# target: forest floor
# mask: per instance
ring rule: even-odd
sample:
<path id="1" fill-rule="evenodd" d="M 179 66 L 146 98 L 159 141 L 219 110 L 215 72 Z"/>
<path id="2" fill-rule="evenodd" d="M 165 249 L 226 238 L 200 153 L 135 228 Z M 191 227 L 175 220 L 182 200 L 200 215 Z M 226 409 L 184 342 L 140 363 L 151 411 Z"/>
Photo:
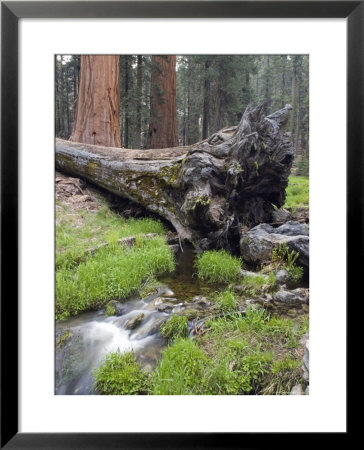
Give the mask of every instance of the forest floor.
<path id="1" fill-rule="evenodd" d="M 309 178 L 301 176 L 290 176 L 288 186 L 286 190 L 286 195 L 287 195 L 284 207 L 290 209 L 294 212 L 298 209 L 309 209 Z"/>
<path id="2" fill-rule="evenodd" d="M 301 382 L 303 349 L 302 338 L 308 331 L 308 316 L 302 316 L 294 320 L 270 315 L 264 309 L 244 308 L 244 296 L 234 291 L 232 284 L 228 282 L 210 297 L 197 296 L 195 302 L 179 314 L 167 314 L 160 331 L 165 340 L 166 347 L 157 363 L 155 370 L 143 371 L 133 354 L 116 352 L 108 355 L 95 373 L 95 387 L 100 394 L 288 394 L 293 387 Z M 76 178 L 69 177 L 56 172 L 56 320 L 63 320 L 86 311 L 104 309 L 106 315 L 114 301 L 124 301 L 133 293 L 153 289 L 160 284 L 156 279 L 163 273 L 173 272 L 175 268 L 175 257 L 167 243 L 168 230 L 160 221 L 148 217 L 127 219 L 110 208 L 107 196 L 97 189 Z M 291 176 L 287 190 L 286 207 L 294 211 L 308 208 L 308 178 Z M 244 292 L 257 296 L 268 289 L 274 290 L 274 276 L 268 283 L 263 280 L 246 278 Z M 119 245 L 120 239 L 135 236 L 134 246 Z M 190 340 L 191 322 L 195 328 L 203 317 L 203 324 L 194 335 L 194 339 Z"/>

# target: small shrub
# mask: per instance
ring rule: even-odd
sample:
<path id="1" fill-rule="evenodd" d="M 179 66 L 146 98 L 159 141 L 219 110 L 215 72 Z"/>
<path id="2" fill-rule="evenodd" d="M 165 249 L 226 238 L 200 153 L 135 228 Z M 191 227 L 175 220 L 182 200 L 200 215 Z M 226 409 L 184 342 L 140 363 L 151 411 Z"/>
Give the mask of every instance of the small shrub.
<path id="1" fill-rule="evenodd" d="M 119 352 L 112 353 L 106 356 L 103 362 L 93 373 L 95 380 L 94 386 L 101 395 L 131 395 L 146 394 L 148 391 L 148 375 L 144 372 L 142 370 L 136 361 L 133 353 L 128 353 L 122 354 Z"/>
<path id="2" fill-rule="evenodd" d="M 241 264 L 241 260 L 238 258 L 231 255 L 224 250 L 210 250 L 212 251 L 207 251 L 197 257 L 195 264 L 199 278 L 204 281 L 211 282 L 229 283 L 237 280 L 240 276 Z"/>
<path id="3" fill-rule="evenodd" d="M 189 330 L 187 322 L 187 316 L 179 316 L 174 314 L 160 327 L 160 331 L 162 336 L 168 339 L 175 339 L 181 337 L 187 337 L 189 334 Z"/>
<path id="4" fill-rule="evenodd" d="M 290 283 L 291 287 L 297 286 L 302 278 L 303 274 L 303 268 L 295 264 L 299 256 L 299 252 L 291 251 L 289 249 L 287 243 L 283 244 L 279 244 L 272 252 L 272 259 L 271 257 L 272 266 L 277 270 L 283 268 L 288 272 L 291 278 L 291 282 Z"/>
<path id="5" fill-rule="evenodd" d="M 225 359 L 212 366 L 207 373 L 206 378 L 208 381 L 208 393 L 214 395 L 235 395 L 239 394 L 240 388 L 240 380 L 239 374 L 229 369 L 229 365 L 226 359 Z"/>
<path id="6" fill-rule="evenodd" d="M 277 247 L 272 250 L 272 255 L 271 260 L 274 267 L 279 268 L 283 266 L 287 266 L 290 267 L 294 265 L 299 255 L 299 253 L 292 250 L 291 252 L 289 249 L 287 243 L 281 244 L 280 242 Z"/>
<path id="7" fill-rule="evenodd" d="M 206 386 L 205 371 L 211 363 L 208 357 L 198 346 L 196 342 L 188 338 L 178 338 L 173 344 L 163 351 L 162 358 L 153 375 L 153 394 L 158 395 L 194 395 L 206 393 L 205 386 Z"/>
<path id="8" fill-rule="evenodd" d="M 219 311 L 226 313 L 232 312 L 236 310 L 237 304 L 237 298 L 231 291 L 227 290 L 222 292 L 215 297 L 214 301 Z"/>
<path id="9" fill-rule="evenodd" d="M 290 266 L 292 267 L 287 267 L 287 271 L 289 274 L 292 280 L 292 284 L 294 285 L 298 285 L 302 278 L 303 274 L 303 268 L 299 266 Z"/>
<path id="10" fill-rule="evenodd" d="M 258 351 L 254 353 L 243 357 L 242 356 L 241 361 L 239 361 L 235 370 L 241 374 L 239 381 L 240 381 L 240 388 L 243 392 L 248 393 L 254 389 L 258 388 L 260 383 L 263 378 L 269 371 L 269 363 L 273 360 L 273 355 L 268 352 L 260 352 Z"/>

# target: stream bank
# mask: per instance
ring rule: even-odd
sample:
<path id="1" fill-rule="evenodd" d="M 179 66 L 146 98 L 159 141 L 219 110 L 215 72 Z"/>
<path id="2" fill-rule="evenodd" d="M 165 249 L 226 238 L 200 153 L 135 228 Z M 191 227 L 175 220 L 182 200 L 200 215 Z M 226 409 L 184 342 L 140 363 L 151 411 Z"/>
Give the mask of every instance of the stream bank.
<path id="1" fill-rule="evenodd" d="M 287 273 L 278 275 L 278 269 L 273 281 L 267 273 L 242 270 L 238 279 L 229 285 L 203 282 L 197 275 L 195 265 L 196 254 L 190 246 L 183 244 L 183 252 L 179 243 L 168 232 L 169 252 L 175 252 L 175 269 L 167 273 L 162 270 L 146 283 L 143 275 L 140 280 L 140 287 L 136 291 L 144 295 L 131 294 L 121 303 L 115 300 L 105 299 L 102 304 L 93 306 L 94 311 L 76 312 L 76 316 L 56 322 L 56 394 L 81 395 L 98 394 L 93 373 L 103 362 L 106 355 L 116 352 L 126 353 L 132 351 L 142 369 L 154 379 L 165 358 L 165 350 L 174 348 L 175 343 L 163 337 L 160 328 L 167 320 L 176 315 L 186 317 L 190 336 L 203 353 L 203 378 L 210 380 L 208 386 L 194 378 L 195 386 L 200 386 L 199 391 L 189 391 L 187 387 L 181 387 L 181 393 L 213 394 L 256 393 L 287 393 L 288 386 L 301 379 L 299 366 L 303 357 L 303 344 L 299 344 L 302 335 L 307 332 L 309 292 L 305 283 L 299 287 L 287 287 Z M 68 276 L 73 275 L 80 265 L 79 259 L 91 247 L 106 241 L 107 249 L 113 249 L 118 241 L 136 230 L 140 233 L 155 233 L 161 236 L 167 232 L 154 221 L 123 220 L 109 211 L 105 204 L 96 199 L 94 208 L 86 212 L 80 207 L 77 211 L 61 202 L 57 205 L 60 229 L 60 252 L 57 257 Z M 266 391 L 257 383 L 253 384 L 239 372 L 248 362 L 252 364 L 260 363 L 265 377 L 271 376 L 269 370 L 288 372 L 294 374 L 281 389 L 266 379 Z M 236 302 L 232 313 L 218 308 L 217 297 L 227 290 L 231 292 Z M 141 236 L 134 239 L 132 247 L 143 248 L 146 240 Z M 257 331 L 253 328 L 259 324 L 262 343 L 256 342 Z M 269 311 L 266 316 L 250 312 L 251 308 L 255 311 Z M 111 302 L 114 309 L 109 316 L 108 306 Z M 163 393 L 159 388 L 149 393 Z M 257 350 L 257 345 L 263 343 L 262 350 Z M 87 192 L 83 186 L 82 193 L 87 198 Z M 178 374 L 178 367 L 173 367 L 173 372 Z M 112 285 L 113 279 L 109 280 L 106 286 Z M 184 348 L 184 342 L 179 342 L 180 348 Z M 171 393 L 177 387 L 171 384 Z M 216 390 L 217 385 L 223 386 L 220 391 Z M 85 259 L 93 260 L 93 255 Z M 224 342 L 222 348 L 218 342 Z"/>

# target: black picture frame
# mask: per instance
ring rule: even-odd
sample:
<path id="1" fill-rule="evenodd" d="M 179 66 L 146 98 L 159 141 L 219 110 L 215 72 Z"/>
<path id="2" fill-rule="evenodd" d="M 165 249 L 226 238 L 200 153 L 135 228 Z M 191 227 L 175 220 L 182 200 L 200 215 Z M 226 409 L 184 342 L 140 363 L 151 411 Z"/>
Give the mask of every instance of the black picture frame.
<path id="1" fill-rule="evenodd" d="M 363 198 L 364 102 L 364 1 L 255 1 L 195 1 L 191 2 L 175 1 L 171 2 L 151 1 L 40 2 L 1 2 L 1 448 L 12 449 L 117 449 L 130 449 L 149 448 L 153 449 L 212 448 L 255 448 L 261 446 L 263 441 L 269 442 L 271 434 L 239 433 L 183 433 L 179 434 L 161 433 L 65 433 L 61 434 L 39 433 L 18 433 L 18 325 L 16 321 L 18 314 L 18 304 L 14 300 L 18 298 L 18 53 L 18 21 L 22 18 L 242 18 L 347 18 L 347 72 L 348 76 L 347 99 L 347 302 L 359 286 L 363 271 L 363 258 L 359 263 L 356 255 L 363 256 Z M 289 434 L 280 435 L 280 446 L 295 445 Z M 311 433 L 304 433 L 298 444 L 303 444 Z M 335 440 L 348 437 L 349 427 L 346 433 L 339 433 Z M 7 300 L 10 293 L 12 301 Z"/>

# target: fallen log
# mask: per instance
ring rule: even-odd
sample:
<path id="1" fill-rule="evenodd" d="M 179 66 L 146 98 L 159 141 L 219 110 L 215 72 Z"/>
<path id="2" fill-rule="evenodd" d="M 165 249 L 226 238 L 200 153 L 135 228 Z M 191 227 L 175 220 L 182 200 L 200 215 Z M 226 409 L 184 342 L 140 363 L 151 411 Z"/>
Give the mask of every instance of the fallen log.
<path id="1" fill-rule="evenodd" d="M 134 150 L 97 146 L 56 139 L 56 168 L 69 174 L 84 178 L 101 187 L 119 196 L 125 197 L 164 217 L 172 224 L 182 239 L 186 239 L 202 249 L 213 248 L 224 248 L 235 251 L 239 246 L 240 225 L 253 226 L 261 222 L 269 222 L 275 207 L 280 207 L 284 204 L 286 188 L 294 154 L 294 150 L 288 134 L 283 132 L 283 125 L 287 122 L 290 105 L 269 116 L 265 116 L 265 105 L 254 108 L 249 104 L 238 126 L 222 130 L 206 140 L 187 147 L 180 147 L 155 150 Z"/>

